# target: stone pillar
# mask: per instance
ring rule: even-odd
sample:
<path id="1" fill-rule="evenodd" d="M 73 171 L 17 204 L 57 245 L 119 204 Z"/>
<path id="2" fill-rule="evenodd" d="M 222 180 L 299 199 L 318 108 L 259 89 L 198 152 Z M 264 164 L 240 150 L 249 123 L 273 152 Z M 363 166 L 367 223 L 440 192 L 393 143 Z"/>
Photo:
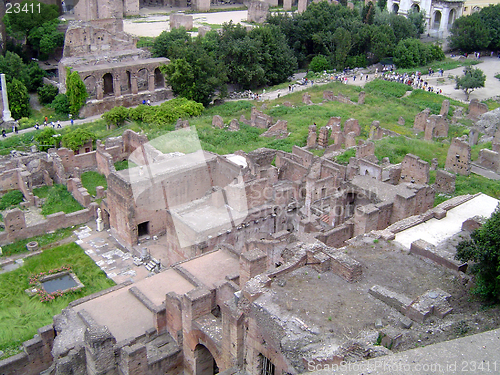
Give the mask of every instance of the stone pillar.
<path id="1" fill-rule="evenodd" d="M 290 11 L 292 7 L 292 1 L 290 0 L 283 0 L 283 9 L 286 11 Z"/>
<path id="2" fill-rule="evenodd" d="M 102 77 L 96 84 L 96 96 L 98 100 L 102 100 L 104 95 L 103 88 L 103 82 Z"/>
<path id="3" fill-rule="evenodd" d="M 14 120 L 11 115 L 11 114 L 9 107 L 6 82 L 5 78 L 5 74 L 1 74 L 0 76 L 1 82 L 2 95 L 3 105 L 3 121 L 5 122 L 12 121 Z"/>
<path id="4" fill-rule="evenodd" d="M 298 12 L 299 14 L 304 12 L 306 10 L 307 6 L 307 0 L 298 0 Z"/>
<path id="5" fill-rule="evenodd" d="M 153 73 L 149 73 L 148 78 L 148 89 L 150 92 L 154 92 L 155 88 L 155 82 L 154 71 Z"/>
<path id="6" fill-rule="evenodd" d="M 115 74 L 113 77 L 113 84 L 114 92 L 114 96 L 117 97 L 121 96 L 121 82 L 120 78 L 118 74 Z"/>
<path id="7" fill-rule="evenodd" d="M 131 75 L 131 88 L 132 94 L 138 94 L 138 89 L 137 78 L 136 74 L 132 74 L 134 75 Z"/>

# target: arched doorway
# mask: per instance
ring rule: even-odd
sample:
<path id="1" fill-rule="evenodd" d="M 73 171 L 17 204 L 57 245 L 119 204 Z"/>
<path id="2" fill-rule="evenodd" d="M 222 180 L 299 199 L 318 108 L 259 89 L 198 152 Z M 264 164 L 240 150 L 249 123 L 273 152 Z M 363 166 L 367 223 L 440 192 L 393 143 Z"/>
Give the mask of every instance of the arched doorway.
<path id="1" fill-rule="evenodd" d="M 456 18 L 456 13 L 455 9 L 451 9 L 449 13 L 448 22 L 448 26 L 447 24 L 448 29 L 451 29 Z"/>
<path id="2" fill-rule="evenodd" d="M 103 77 L 104 95 L 112 96 L 114 95 L 113 78 L 112 74 L 110 73 L 106 73 Z"/>
<path id="3" fill-rule="evenodd" d="M 155 89 L 164 87 L 164 77 L 159 68 L 156 68 L 154 71 L 154 75 Z"/>
<path id="4" fill-rule="evenodd" d="M 420 8 L 418 4 L 413 4 L 411 8 L 413 11 L 418 13 L 419 11 L 420 13 Z"/>
<path id="5" fill-rule="evenodd" d="M 139 92 L 148 90 L 148 71 L 144 68 L 142 69 L 140 69 L 137 74 L 137 82 L 138 90 Z"/>
<path id="6" fill-rule="evenodd" d="M 89 99 L 95 99 L 97 96 L 97 82 L 96 78 L 92 75 L 85 77 L 83 81 L 86 87 L 87 92 L 89 96 Z"/>
<path id="7" fill-rule="evenodd" d="M 215 360 L 209 350 L 202 344 L 198 344 L 195 348 L 194 355 L 195 359 L 195 363 L 196 375 L 211 375 L 218 374 L 219 370 Z"/>
<path id="8" fill-rule="evenodd" d="M 394 2 L 392 9 L 392 10 L 394 14 L 398 14 L 399 10 L 399 4 L 395 3 Z"/>
<path id="9" fill-rule="evenodd" d="M 440 11 L 436 11 L 434 14 L 433 25 L 433 29 L 435 30 L 439 30 L 440 28 L 441 19 L 442 15 Z"/>

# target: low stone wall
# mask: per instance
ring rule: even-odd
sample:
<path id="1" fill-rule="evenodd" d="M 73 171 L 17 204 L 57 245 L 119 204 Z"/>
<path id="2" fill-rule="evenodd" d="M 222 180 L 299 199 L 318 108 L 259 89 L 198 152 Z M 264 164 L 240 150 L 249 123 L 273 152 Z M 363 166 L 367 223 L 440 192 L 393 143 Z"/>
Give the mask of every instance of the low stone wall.
<path id="1" fill-rule="evenodd" d="M 53 359 L 51 352 L 55 336 L 55 331 L 52 325 L 48 325 L 38 329 L 38 334 L 33 338 L 23 343 L 23 352 L 0 361 L 0 374 L 5 375 L 17 375 L 21 374 L 26 375 L 36 375 L 50 367 L 52 363 Z"/>
<path id="2" fill-rule="evenodd" d="M 68 214 L 61 212 L 55 213 L 51 215 L 47 215 L 46 219 L 32 226 L 27 226 L 25 220 L 24 212 L 17 208 L 12 210 L 7 211 L 4 215 L 5 231 L 0 234 L 0 246 L 19 240 L 41 235 L 55 230 L 85 223 L 95 218 L 98 206 L 97 203 L 90 203 L 89 207 L 85 209 Z"/>
<path id="3" fill-rule="evenodd" d="M 431 244 L 426 241 L 420 239 L 412 242 L 410 249 L 410 254 L 414 254 L 429 259 L 438 264 L 454 271 L 466 272 L 467 268 L 467 263 L 463 263 L 458 261 L 453 258 L 452 254 L 445 251 L 441 251 Z"/>

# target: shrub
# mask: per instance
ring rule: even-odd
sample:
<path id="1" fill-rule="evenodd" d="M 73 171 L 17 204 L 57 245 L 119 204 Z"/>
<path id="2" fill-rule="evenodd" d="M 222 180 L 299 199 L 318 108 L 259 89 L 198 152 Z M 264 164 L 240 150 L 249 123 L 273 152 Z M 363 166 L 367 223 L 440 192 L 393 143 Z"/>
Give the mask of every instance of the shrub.
<path id="1" fill-rule="evenodd" d="M 46 84 L 38 88 L 37 92 L 39 97 L 39 100 L 41 104 L 48 104 L 52 103 L 55 98 L 58 94 L 59 91 L 57 87 L 56 87 L 52 85 Z"/>
<path id="2" fill-rule="evenodd" d="M 62 138 L 62 146 L 70 149 L 74 151 L 78 150 L 82 146 L 89 141 L 91 141 L 94 143 L 97 138 L 95 134 L 87 129 L 81 128 L 77 128 L 74 130 L 64 134 Z"/>
<path id="3" fill-rule="evenodd" d="M 0 200 L 0 210 L 4 210 L 17 205 L 21 203 L 23 200 L 23 194 L 21 191 L 17 190 L 13 190 L 4 194 Z"/>
<path id="4" fill-rule="evenodd" d="M 57 114 L 61 114 L 66 115 L 70 113 L 70 108 L 69 101 L 67 95 L 63 94 L 58 94 L 54 99 L 51 104 L 51 106 L 55 111 Z"/>
<path id="5" fill-rule="evenodd" d="M 118 106 L 113 108 L 107 112 L 103 114 L 103 118 L 108 126 L 113 125 L 118 126 L 118 127 L 122 126 L 129 117 L 129 110 L 122 106 Z"/>
<path id="6" fill-rule="evenodd" d="M 38 143 L 39 150 L 43 151 L 47 151 L 49 148 L 58 147 L 60 141 L 60 137 L 58 137 L 56 131 L 51 127 L 45 128 L 34 136 L 34 140 Z"/>
<path id="7" fill-rule="evenodd" d="M 330 68 L 330 65 L 326 57 L 322 55 L 316 55 L 311 61 L 308 68 L 315 72 L 321 72 Z"/>

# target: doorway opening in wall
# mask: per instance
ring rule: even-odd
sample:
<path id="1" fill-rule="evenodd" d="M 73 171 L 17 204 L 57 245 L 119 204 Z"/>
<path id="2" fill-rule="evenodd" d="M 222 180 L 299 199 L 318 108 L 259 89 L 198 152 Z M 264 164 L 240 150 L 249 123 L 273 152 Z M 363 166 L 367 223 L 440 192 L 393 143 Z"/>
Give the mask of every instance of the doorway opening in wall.
<path id="1" fill-rule="evenodd" d="M 209 350 L 202 344 L 198 344 L 195 348 L 194 354 L 195 358 L 196 370 L 196 375 L 214 375 L 219 373 L 219 369 L 215 360 Z"/>
<path id="2" fill-rule="evenodd" d="M 140 237 L 149 235 L 149 221 L 141 223 L 138 226 L 138 236 Z"/>
<path id="3" fill-rule="evenodd" d="M 275 375 L 275 366 L 268 358 L 261 354 L 259 354 L 259 360 L 260 370 L 259 374 L 262 375 Z"/>
<path id="4" fill-rule="evenodd" d="M 113 77 L 111 73 L 107 73 L 103 76 L 104 94 L 106 96 L 114 96 Z"/>

